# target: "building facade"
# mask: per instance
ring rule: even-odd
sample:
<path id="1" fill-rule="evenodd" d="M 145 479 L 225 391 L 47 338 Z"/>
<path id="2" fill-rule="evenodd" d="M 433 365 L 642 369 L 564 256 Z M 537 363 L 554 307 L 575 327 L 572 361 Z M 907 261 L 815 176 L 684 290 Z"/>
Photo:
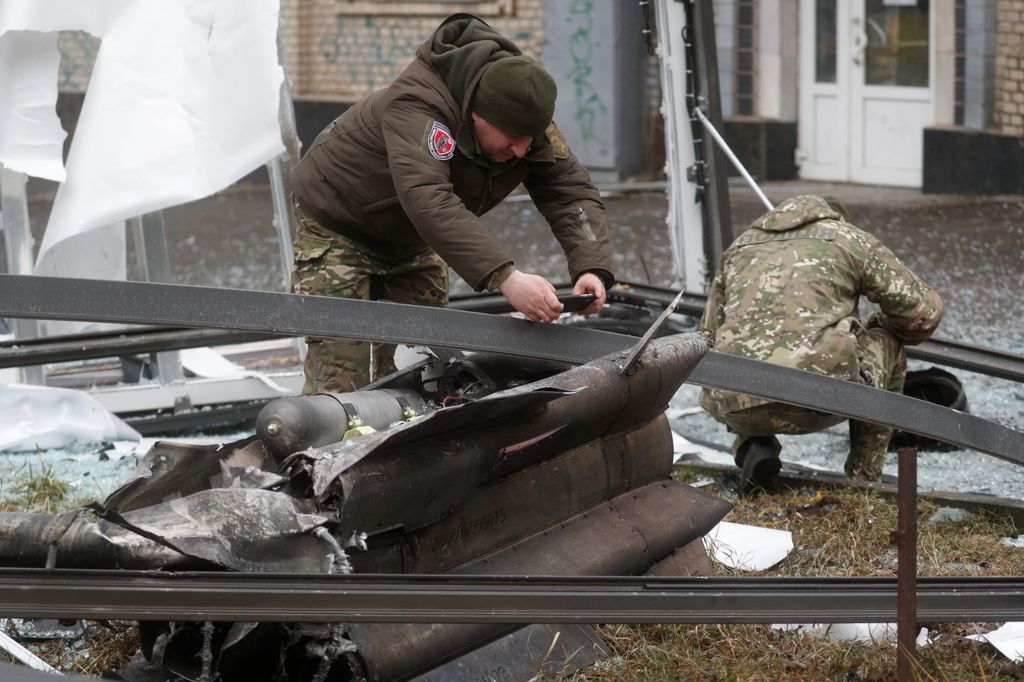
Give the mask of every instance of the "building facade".
<path id="1" fill-rule="evenodd" d="M 713 0 L 724 134 L 750 171 L 764 179 L 800 178 L 916 187 L 935 192 L 1024 193 L 1024 0 Z M 658 175 L 663 158 L 659 85 L 650 12 L 633 0 L 449 0 L 443 1 L 281 0 L 281 54 L 289 76 L 300 136 L 305 144 L 350 103 L 391 81 L 412 58 L 415 49 L 447 14 L 464 11 L 477 14 L 517 42 L 525 53 L 542 60 L 559 83 L 558 122 L 574 150 L 601 180 Z M 62 115 L 71 127 L 98 45 L 85 33 L 62 34 Z"/>
<path id="2" fill-rule="evenodd" d="M 1024 0 L 719 0 L 715 2 L 724 109 L 732 139 L 742 144 L 742 153 L 764 177 L 787 177 L 790 170 L 801 178 L 916 187 L 933 192 L 1024 193 Z M 781 162 L 792 144 L 793 168 Z"/>

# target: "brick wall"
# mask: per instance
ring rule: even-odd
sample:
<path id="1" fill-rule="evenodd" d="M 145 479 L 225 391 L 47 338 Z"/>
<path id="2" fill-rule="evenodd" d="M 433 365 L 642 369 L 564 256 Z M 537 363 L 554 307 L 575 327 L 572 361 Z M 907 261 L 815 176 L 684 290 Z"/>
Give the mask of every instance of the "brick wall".
<path id="1" fill-rule="evenodd" d="M 516 43 L 526 54 L 542 59 L 543 41 L 543 0 L 510 0 L 435 2 L 353 2 L 349 0 L 282 0 L 282 38 L 286 65 L 292 80 L 292 95 L 297 100 L 313 100 L 354 101 L 389 83 L 413 58 L 416 47 L 428 38 L 443 18 L 454 12 L 467 11 L 477 14 Z"/>
<path id="2" fill-rule="evenodd" d="M 61 92 L 84 93 L 89 80 L 100 44 L 100 40 L 94 36 L 83 31 L 61 31 L 58 35 L 58 48 L 61 54 L 58 76 L 58 87 Z"/>
<path id="3" fill-rule="evenodd" d="M 997 20 L 998 32 L 996 50 L 996 65 L 994 115 L 996 125 L 1005 133 L 1016 135 L 1024 135 L 1024 0 L 998 0 L 997 9 Z"/>
<path id="4" fill-rule="evenodd" d="M 352 102 L 387 84 L 411 61 L 417 46 L 427 39 L 443 18 L 455 12 L 466 11 L 477 14 L 514 41 L 526 54 L 543 59 L 543 0 L 495 0 L 439 2 L 381 2 L 366 0 L 281 0 L 281 47 L 295 99 Z M 85 32 L 60 32 L 58 45 L 62 56 L 59 77 L 59 90 L 70 93 L 85 92 L 99 46 L 99 40 Z"/>

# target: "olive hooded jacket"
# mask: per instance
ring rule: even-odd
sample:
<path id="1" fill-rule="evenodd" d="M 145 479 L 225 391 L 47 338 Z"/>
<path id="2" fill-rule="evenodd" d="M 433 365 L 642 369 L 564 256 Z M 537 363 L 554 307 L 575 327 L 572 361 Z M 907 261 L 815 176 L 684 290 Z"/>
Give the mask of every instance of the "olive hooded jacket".
<path id="1" fill-rule="evenodd" d="M 473 92 L 483 73 L 497 59 L 521 54 L 516 45 L 473 15 L 457 14 L 448 18 L 417 51 L 415 60 L 387 87 L 356 103 L 320 133 L 292 174 L 293 194 L 303 212 L 326 227 L 373 250 L 398 258 L 431 247 L 477 291 L 496 286 L 495 273 L 507 272 L 513 257 L 478 219 L 522 183 L 548 223 L 566 255 L 572 282 L 585 272 L 594 272 L 609 286 L 614 281 L 605 210 L 586 170 L 578 163 L 553 123 L 542 137 L 536 137 L 525 157 L 501 163 L 489 161 L 477 148 L 470 111 Z"/>

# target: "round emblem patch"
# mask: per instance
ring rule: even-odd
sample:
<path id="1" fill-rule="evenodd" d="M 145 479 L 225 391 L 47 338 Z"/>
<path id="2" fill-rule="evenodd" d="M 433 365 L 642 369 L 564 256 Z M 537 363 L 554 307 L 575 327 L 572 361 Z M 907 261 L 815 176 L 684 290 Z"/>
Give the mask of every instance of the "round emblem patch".
<path id="1" fill-rule="evenodd" d="M 439 122 L 434 121 L 428 134 L 427 141 L 428 148 L 432 156 L 437 159 L 445 161 L 451 159 L 454 154 L 455 148 L 455 142 L 450 132 L 447 127 Z"/>

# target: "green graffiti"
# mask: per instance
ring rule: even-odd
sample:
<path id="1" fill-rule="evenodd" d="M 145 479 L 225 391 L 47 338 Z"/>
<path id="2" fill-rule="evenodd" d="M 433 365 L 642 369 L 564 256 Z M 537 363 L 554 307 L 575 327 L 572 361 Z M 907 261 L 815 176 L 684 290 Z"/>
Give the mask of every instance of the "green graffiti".
<path id="1" fill-rule="evenodd" d="M 598 142 L 602 144 L 606 142 L 596 131 L 599 119 L 608 113 L 607 108 L 591 81 L 593 70 L 590 62 L 595 50 L 592 40 L 593 19 L 592 15 L 593 5 L 592 0 L 574 0 L 570 12 L 578 18 L 580 23 L 569 39 L 569 51 L 572 62 L 572 68 L 567 74 L 573 86 L 573 91 L 575 108 L 574 117 L 578 124 L 584 141 Z"/>

